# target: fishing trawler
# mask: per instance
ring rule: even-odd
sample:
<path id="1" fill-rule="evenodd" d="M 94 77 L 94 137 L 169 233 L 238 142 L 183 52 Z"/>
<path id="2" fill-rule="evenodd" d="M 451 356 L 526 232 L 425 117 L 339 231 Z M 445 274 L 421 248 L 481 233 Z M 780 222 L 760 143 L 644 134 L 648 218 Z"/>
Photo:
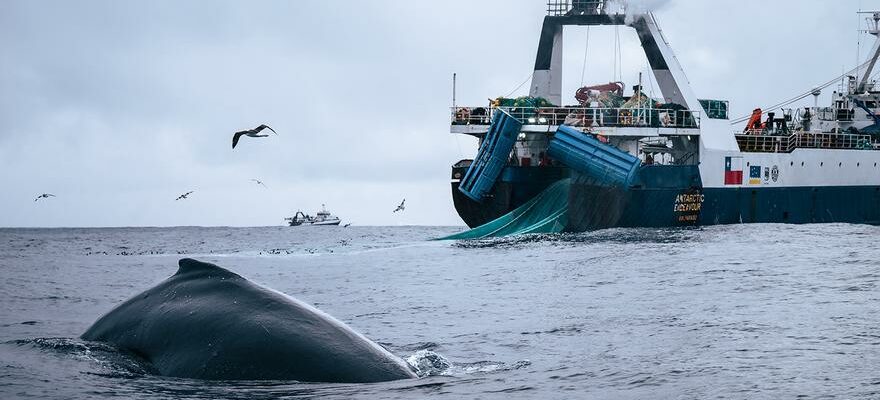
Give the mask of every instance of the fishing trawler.
<path id="1" fill-rule="evenodd" d="M 322 210 L 318 212 L 315 216 L 311 216 L 298 210 L 293 217 L 285 218 L 285 219 L 291 227 L 304 226 L 336 226 L 340 225 L 341 221 L 338 217 L 331 214 L 323 204 L 322 206 Z"/>
<path id="2" fill-rule="evenodd" d="M 728 101 L 698 98 L 652 13 L 634 13 L 618 2 L 550 0 L 542 29 L 528 98 L 498 99 L 483 107 L 452 107 L 451 133 L 478 137 L 480 145 L 474 160 L 462 160 L 452 167 L 452 194 L 456 211 L 473 230 L 457 238 L 497 236 L 526 233 L 575 232 L 614 227 L 660 227 L 744 223 L 880 223 L 880 88 L 870 79 L 880 52 L 880 40 L 875 44 L 868 60 L 849 72 L 786 102 L 755 110 L 750 117 L 730 120 Z M 562 80 L 563 29 L 568 26 L 613 26 L 634 28 L 663 98 L 650 98 L 640 84 L 629 87 L 620 82 L 584 87 L 576 92 L 571 105 L 563 105 Z M 841 85 L 833 94 L 831 106 L 819 107 L 818 95 L 835 84 Z M 880 36 L 880 13 L 869 13 L 870 35 Z M 816 105 L 804 108 L 792 104 L 814 95 Z"/>

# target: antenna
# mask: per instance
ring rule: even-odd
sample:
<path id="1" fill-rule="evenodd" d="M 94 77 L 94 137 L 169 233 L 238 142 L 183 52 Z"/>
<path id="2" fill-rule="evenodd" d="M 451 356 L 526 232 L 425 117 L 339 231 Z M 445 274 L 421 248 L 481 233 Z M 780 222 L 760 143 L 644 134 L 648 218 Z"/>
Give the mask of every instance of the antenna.
<path id="1" fill-rule="evenodd" d="M 453 78 L 452 99 L 452 105 L 454 111 L 456 107 L 456 105 L 457 77 L 457 73 L 453 73 Z"/>
<path id="2" fill-rule="evenodd" d="M 861 4 L 861 0 L 859 3 L 859 9 L 857 14 L 858 18 L 857 41 L 856 64 L 856 78 L 859 78 L 860 69 L 861 47 L 862 31 Z"/>

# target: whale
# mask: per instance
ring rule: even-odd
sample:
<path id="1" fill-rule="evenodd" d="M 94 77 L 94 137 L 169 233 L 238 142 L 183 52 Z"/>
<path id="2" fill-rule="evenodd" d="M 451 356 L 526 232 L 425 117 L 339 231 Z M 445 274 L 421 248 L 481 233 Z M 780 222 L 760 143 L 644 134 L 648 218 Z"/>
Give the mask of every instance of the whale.
<path id="1" fill-rule="evenodd" d="M 338 320 L 310 305 L 282 293 L 254 283 L 230 271 L 216 265 L 191 259 L 182 259 L 175 274 L 156 286 L 124 302 L 96 321 L 80 338 L 86 341 L 106 343 L 146 361 L 158 375 L 186 379 L 235 381 L 256 381 L 263 380 L 323 383 L 368 383 L 417 378 L 415 371 L 403 360 Z"/>

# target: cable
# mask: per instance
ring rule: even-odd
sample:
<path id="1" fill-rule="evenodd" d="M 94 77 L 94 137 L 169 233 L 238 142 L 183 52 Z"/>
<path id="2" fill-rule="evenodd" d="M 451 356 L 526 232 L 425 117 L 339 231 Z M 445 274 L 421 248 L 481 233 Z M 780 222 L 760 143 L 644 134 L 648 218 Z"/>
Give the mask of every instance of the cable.
<path id="1" fill-rule="evenodd" d="M 773 111 L 790 104 L 808 97 L 817 89 L 824 89 L 836 83 L 841 79 L 870 64 L 870 60 L 833 79 L 822 85 L 816 87 L 803 94 L 798 95 L 793 98 L 780 102 L 768 107 L 761 107 L 762 111 L 762 114 Z M 731 121 L 731 125 L 735 125 L 748 120 L 753 115 L 749 114 L 749 115 Z"/>
<path id="2" fill-rule="evenodd" d="M 507 98 L 512 95 L 521 88 L 531 79 L 532 75 L 532 73 L 530 73 L 525 80 L 509 93 L 503 97 Z"/>
<path id="3" fill-rule="evenodd" d="M 654 80 L 653 71 L 652 67 L 650 66 L 650 62 L 647 62 L 646 67 L 646 75 L 647 75 L 651 90 L 650 93 L 652 99 L 654 98 L 655 94 Z"/>
<path id="4" fill-rule="evenodd" d="M 585 75 L 587 66 L 590 37 L 590 28 L 591 27 L 587 26 L 586 35 L 586 46 L 584 52 L 584 59 L 582 68 L 581 85 L 579 86 L 584 87 Z"/>

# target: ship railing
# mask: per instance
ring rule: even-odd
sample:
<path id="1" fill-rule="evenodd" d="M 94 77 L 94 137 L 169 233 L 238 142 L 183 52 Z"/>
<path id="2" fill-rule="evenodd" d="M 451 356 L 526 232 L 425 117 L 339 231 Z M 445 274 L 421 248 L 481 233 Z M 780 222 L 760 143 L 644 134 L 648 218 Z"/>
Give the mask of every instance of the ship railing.
<path id="1" fill-rule="evenodd" d="M 842 133 L 808 132 L 797 132 L 790 135 L 763 135 L 760 130 L 754 130 L 743 133 L 737 133 L 735 136 L 741 151 L 746 152 L 777 153 L 790 153 L 797 149 L 827 149 L 850 150 L 875 150 L 874 146 L 869 135 L 862 135 Z"/>
<path id="2" fill-rule="evenodd" d="M 814 112 L 816 116 L 819 120 L 828 121 L 852 121 L 854 118 L 854 110 L 846 108 L 826 107 L 820 107 L 818 108 L 813 108 Z"/>
<path id="3" fill-rule="evenodd" d="M 619 14 L 623 11 L 619 5 L 615 10 L 614 4 L 610 4 L 605 0 L 548 0 L 547 5 L 547 11 L 549 16 L 584 15 Z"/>
<path id="4" fill-rule="evenodd" d="M 521 121 L 526 125 L 541 125 L 554 126 L 565 125 L 588 128 L 608 127 L 629 128 L 666 128 L 699 129 L 702 115 L 701 111 L 648 108 L 607 108 L 573 107 L 455 107 L 452 110 L 452 125 L 489 125 L 492 120 L 493 114 L 502 110 Z"/>
<path id="5" fill-rule="evenodd" d="M 568 13 L 571 9 L 571 5 L 569 0 L 549 0 L 547 5 L 547 9 L 548 15 L 553 16 L 562 16 Z"/>

